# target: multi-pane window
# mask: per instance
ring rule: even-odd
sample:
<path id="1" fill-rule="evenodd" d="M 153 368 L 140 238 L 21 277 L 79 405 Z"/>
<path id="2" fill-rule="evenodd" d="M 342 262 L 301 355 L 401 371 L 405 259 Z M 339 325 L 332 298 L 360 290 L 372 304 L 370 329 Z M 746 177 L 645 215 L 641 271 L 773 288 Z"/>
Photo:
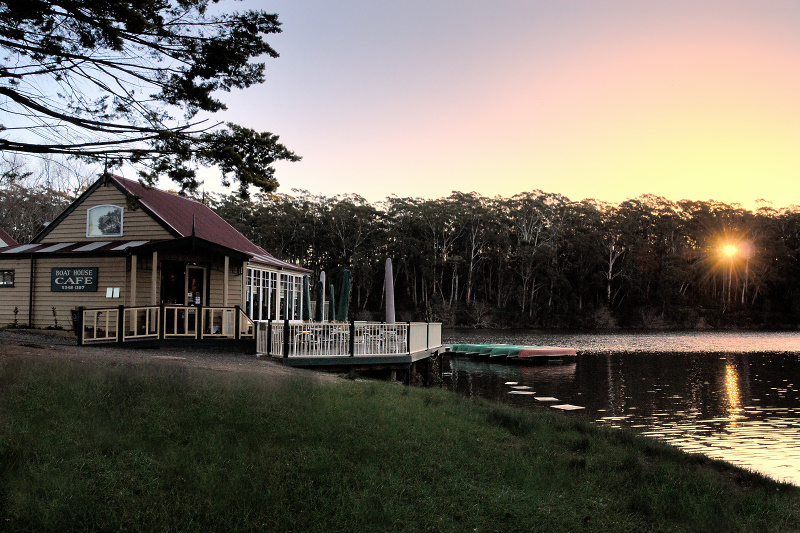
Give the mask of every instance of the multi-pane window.
<path id="1" fill-rule="evenodd" d="M 0 270 L 0 287 L 14 287 L 14 276 L 15 270 Z"/>
<path id="2" fill-rule="evenodd" d="M 254 320 L 283 320 L 287 318 L 291 320 L 300 320 L 302 315 L 301 302 L 302 276 L 291 274 L 280 274 L 280 278 L 277 272 L 253 268 L 248 268 L 246 280 L 245 309 L 249 317 Z"/>

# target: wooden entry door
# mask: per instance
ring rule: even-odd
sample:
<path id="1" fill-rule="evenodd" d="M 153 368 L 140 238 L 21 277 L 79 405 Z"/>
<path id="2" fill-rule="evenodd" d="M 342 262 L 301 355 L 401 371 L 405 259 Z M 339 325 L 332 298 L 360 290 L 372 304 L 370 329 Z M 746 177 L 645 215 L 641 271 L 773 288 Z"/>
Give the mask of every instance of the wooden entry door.
<path id="1" fill-rule="evenodd" d="M 195 306 L 200 305 L 204 306 L 207 305 L 205 296 L 206 294 L 205 286 L 206 280 L 206 268 L 187 264 L 185 277 L 186 283 L 185 289 L 186 299 L 186 305 Z"/>
<path id="2" fill-rule="evenodd" d="M 186 283 L 186 263 L 164 261 L 161 266 L 161 303 L 167 305 L 186 305 L 187 293 L 185 289 Z"/>

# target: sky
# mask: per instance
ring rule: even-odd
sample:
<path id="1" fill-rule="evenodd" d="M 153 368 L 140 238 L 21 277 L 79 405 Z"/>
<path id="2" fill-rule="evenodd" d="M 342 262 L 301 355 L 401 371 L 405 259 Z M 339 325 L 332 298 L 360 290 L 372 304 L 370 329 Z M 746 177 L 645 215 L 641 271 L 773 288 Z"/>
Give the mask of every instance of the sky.
<path id="1" fill-rule="evenodd" d="M 232 8 L 258 8 L 279 14 L 284 32 L 268 39 L 281 56 L 267 61 L 267 82 L 223 97 L 230 109 L 218 118 L 279 135 L 282 142 L 304 158 L 301 162 L 276 164 L 280 193 L 297 188 L 328 196 L 355 192 L 373 203 L 394 194 L 403 197 L 439 198 L 458 191 L 505 197 L 536 189 L 565 195 L 573 200 L 592 198 L 616 203 L 648 193 L 673 199 L 714 200 L 753 208 L 761 198 L 780 208 L 800 202 L 800 2 L 775 0 L 742 1 L 540 0 L 339 0 L 245 0 Z M 217 188 L 214 171 L 201 174 L 210 190 Z"/>

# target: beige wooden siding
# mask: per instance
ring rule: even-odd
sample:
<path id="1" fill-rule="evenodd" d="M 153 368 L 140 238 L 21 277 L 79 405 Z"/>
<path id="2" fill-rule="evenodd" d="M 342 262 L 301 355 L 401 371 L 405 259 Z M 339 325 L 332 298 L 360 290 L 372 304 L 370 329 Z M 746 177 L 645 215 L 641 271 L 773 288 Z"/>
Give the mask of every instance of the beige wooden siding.
<path id="1" fill-rule="evenodd" d="M 59 327 L 71 329 L 71 310 L 79 306 L 88 307 L 115 307 L 126 303 L 128 271 L 126 267 L 127 257 L 105 257 L 103 258 L 37 258 L 35 268 L 34 302 L 33 300 L 34 315 L 33 326 L 39 328 L 54 326 L 57 317 Z M 98 267 L 98 292 L 82 292 L 78 293 L 62 292 L 51 292 L 51 269 L 65 268 Z M 106 298 L 106 288 L 120 287 L 120 298 Z M 52 316 L 54 307 L 56 316 Z"/>
<path id="2" fill-rule="evenodd" d="M 82 203 L 43 238 L 41 243 L 54 242 L 128 240 L 145 240 L 168 239 L 173 237 L 168 231 L 149 215 L 140 208 L 135 210 L 128 208 L 126 196 L 113 185 L 99 187 L 91 196 L 85 199 Z M 115 205 L 123 208 L 123 235 L 114 237 L 86 237 L 87 209 L 100 205 Z"/>
<path id="3" fill-rule="evenodd" d="M 18 325 L 27 325 L 29 318 L 28 306 L 29 302 L 30 272 L 30 259 L 0 259 L 0 270 L 14 270 L 15 274 L 15 281 L 13 287 L 0 287 L 0 327 L 14 324 L 14 309 L 17 308 L 17 313 L 16 317 Z"/>
<path id="4" fill-rule="evenodd" d="M 136 306 L 147 306 L 161 304 L 158 300 L 153 305 L 151 288 L 152 286 L 152 253 L 137 256 L 136 297 Z M 127 279 L 130 280 L 130 273 L 132 262 L 132 257 L 127 258 Z M 126 300 L 126 305 L 132 305 L 130 297 Z M 157 288 L 160 282 L 157 278 L 156 284 Z M 157 299 L 161 294 L 157 293 Z"/>
<path id="5" fill-rule="evenodd" d="M 215 264 L 210 273 L 210 305 L 215 306 L 220 306 L 224 305 L 224 262 L 217 265 Z M 228 277 L 229 288 L 228 301 L 229 306 L 242 305 L 242 276 L 238 274 L 234 275 L 233 271 L 237 270 L 237 266 L 234 265 L 234 261 L 231 261 L 230 270 Z"/>
<path id="6" fill-rule="evenodd" d="M 100 257 L 66 258 L 37 257 L 35 261 L 35 280 L 33 296 L 33 327 L 44 328 L 58 326 L 64 329 L 72 329 L 71 311 L 79 306 L 94 308 L 130 305 L 130 279 L 131 257 Z M 30 296 L 30 259 L 0 259 L 0 269 L 15 269 L 15 287 L 0 289 L 0 327 L 14 322 L 14 306 L 18 309 L 17 318 L 19 325 L 28 324 L 28 304 Z M 183 261 L 193 261 L 208 268 L 209 306 L 223 306 L 224 256 L 214 254 L 204 257 L 173 253 L 159 253 L 159 269 L 157 282 L 160 286 L 160 264 L 162 260 Z M 76 293 L 51 291 L 51 272 L 53 268 L 78 268 L 83 267 L 98 267 L 98 292 L 82 292 Z M 137 257 L 137 306 L 151 305 L 152 253 Z M 242 278 L 236 261 L 231 261 L 231 272 L 229 276 L 229 306 L 242 305 Z M 119 298 L 106 298 L 107 288 L 120 288 Z"/>

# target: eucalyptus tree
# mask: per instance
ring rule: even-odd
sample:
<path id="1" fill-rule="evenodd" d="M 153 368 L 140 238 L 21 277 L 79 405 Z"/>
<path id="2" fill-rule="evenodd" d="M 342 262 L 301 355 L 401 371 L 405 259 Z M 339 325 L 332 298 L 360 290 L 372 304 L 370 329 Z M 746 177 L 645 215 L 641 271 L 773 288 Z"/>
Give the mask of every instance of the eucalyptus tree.
<path id="1" fill-rule="evenodd" d="M 494 225 L 492 214 L 496 212 L 492 201 L 474 192 L 464 193 L 454 191 L 447 199 L 453 206 L 456 218 L 454 226 L 460 229 L 457 235 L 461 256 L 466 264 L 467 276 L 464 301 L 467 306 L 471 304 L 473 297 L 473 287 L 476 268 L 484 258 L 485 248 L 489 240 Z M 458 297 L 457 291 L 451 292 L 451 302 Z"/>
<path id="2" fill-rule="evenodd" d="M 415 309 L 419 309 L 420 303 L 427 301 L 427 293 L 424 286 L 424 280 L 432 262 L 431 253 L 431 247 L 425 242 L 423 224 L 419 211 L 422 200 L 417 198 L 402 198 L 393 196 L 386 199 L 383 209 L 387 219 L 386 248 L 386 256 L 393 258 L 396 297 L 404 292 L 408 301 Z"/>
<path id="3" fill-rule="evenodd" d="M 584 200 L 580 202 L 563 203 L 557 212 L 560 216 L 558 231 L 559 237 L 556 242 L 560 243 L 554 255 L 554 275 L 551 279 L 551 309 L 564 319 L 571 321 L 573 312 L 579 318 L 591 307 L 595 305 L 604 287 L 605 278 L 600 268 L 603 263 L 603 215 L 595 200 Z"/>
<path id="4" fill-rule="evenodd" d="M 420 220 L 420 227 L 422 231 L 423 242 L 428 248 L 429 260 L 424 271 L 427 279 L 422 282 L 423 287 L 428 286 L 430 296 L 438 295 L 443 303 L 449 299 L 444 293 L 445 279 L 447 272 L 451 274 L 449 294 L 454 290 L 454 278 L 457 274 L 457 266 L 455 262 L 459 259 L 455 253 L 455 245 L 464 228 L 458 224 L 456 206 L 445 198 L 432 200 L 424 200 L 415 202 L 413 207 L 415 214 Z"/>
<path id="5" fill-rule="evenodd" d="M 507 211 L 506 216 L 509 224 L 512 246 L 510 257 L 514 271 L 522 283 L 520 307 L 523 313 L 527 308 L 529 316 L 534 316 L 537 310 L 536 299 L 539 291 L 547 285 L 547 270 L 553 259 L 552 254 L 555 249 L 553 240 L 556 236 L 553 230 L 555 217 L 553 206 L 559 202 L 551 195 L 538 190 L 515 195 L 506 201 Z"/>
<path id="6" fill-rule="evenodd" d="M 360 196 L 353 193 L 328 199 L 324 203 L 321 222 L 326 228 L 326 232 L 329 242 L 328 247 L 331 258 L 328 271 L 334 270 L 339 273 L 348 268 L 353 273 L 353 287 L 357 305 L 363 307 L 368 300 L 375 277 L 380 268 L 379 243 L 384 240 L 383 213 Z"/>
<path id="7" fill-rule="evenodd" d="M 197 186 L 195 164 L 218 166 L 225 182 L 237 181 L 240 194 L 247 196 L 249 184 L 267 191 L 275 189 L 274 161 L 300 159 L 269 132 L 259 132 L 237 124 L 223 125 L 208 118 L 227 108 L 219 96 L 234 89 L 242 89 L 264 82 L 265 65 L 261 57 L 278 57 L 264 37 L 281 32 L 277 15 L 258 10 L 225 13 L 210 0 L 47 0 L 0 1 L 0 151 L 31 155 L 56 154 L 100 160 L 112 165 L 128 161 L 138 164 L 142 178 L 151 182 L 164 174 L 192 192 Z"/>

